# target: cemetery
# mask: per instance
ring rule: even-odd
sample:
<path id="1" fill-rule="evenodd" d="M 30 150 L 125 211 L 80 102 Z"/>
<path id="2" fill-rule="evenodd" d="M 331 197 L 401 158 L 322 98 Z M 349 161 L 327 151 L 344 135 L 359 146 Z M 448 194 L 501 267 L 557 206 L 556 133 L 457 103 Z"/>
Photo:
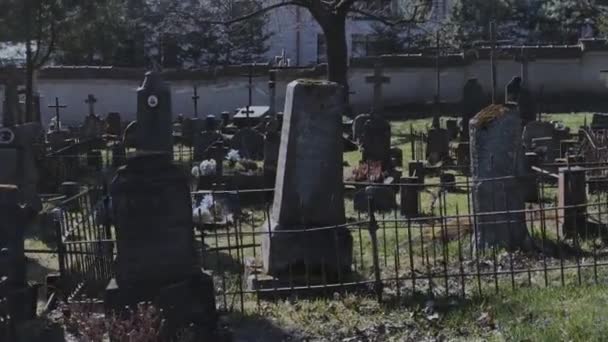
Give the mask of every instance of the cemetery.
<path id="1" fill-rule="evenodd" d="M 577 46 L 503 46 L 498 53 L 495 22 L 490 22 L 490 43 L 472 54 L 441 54 L 438 37 L 435 55 L 387 55 L 354 59 L 345 65 L 344 83 L 336 76 L 333 62 L 308 69 L 254 62 L 225 67 L 221 71 L 164 69 L 155 62 L 146 68 L 76 67 L 84 76 L 65 66 L 31 69 L 32 65 L 0 67 L 0 341 L 301 341 L 592 340 L 605 330 L 605 286 L 608 280 L 608 112 L 605 100 L 608 82 L 601 57 L 608 52 L 608 43 L 603 39 L 581 40 Z M 581 77 L 553 85 L 550 65 L 558 64 Z M 536 87 L 546 83 L 548 96 Z M 589 96 L 573 101 L 581 90 Z M 341 14 L 339 5 L 327 18 Z"/>

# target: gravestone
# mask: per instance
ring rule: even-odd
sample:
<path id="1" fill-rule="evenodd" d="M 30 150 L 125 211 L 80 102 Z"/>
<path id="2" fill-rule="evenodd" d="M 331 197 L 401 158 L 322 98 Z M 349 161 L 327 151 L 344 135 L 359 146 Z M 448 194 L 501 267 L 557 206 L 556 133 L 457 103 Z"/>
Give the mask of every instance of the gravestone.
<path id="1" fill-rule="evenodd" d="M 15 184 L 19 187 L 20 200 L 30 206 L 34 210 L 39 212 L 42 208 L 42 203 L 38 193 L 38 189 L 39 173 L 36 159 L 43 145 L 43 131 L 42 126 L 38 123 L 29 123 L 10 127 L 6 127 L 0 128 L 0 184 Z"/>
<path id="2" fill-rule="evenodd" d="M 415 218 L 420 216 L 419 209 L 419 204 L 420 196 L 419 194 L 421 186 L 420 185 L 420 181 L 418 177 L 404 177 L 400 179 L 400 206 L 402 215 L 408 218 Z"/>
<path id="3" fill-rule="evenodd" d="M 430 128 L 427 134 L 427 140 L 426 157 L 430 164 L 436 164 L 449 158 L 449 139 L 448 130 L 441 128 Z"/>
<path id="4" fill-rule="evenodd" d="M 22 115 L 19 105 L 19 100 L 18 89 L 20 76 L 18 76 L 16 68 L 10 66 L 6 71 L 6 80 L 4 84 L 4 99 L 2 105 L 2 125 L 6 127 L 14 126 L 23 122 Z"/>
<path id="5" fill-rule="evenodd" d="M 254 129 L 249 127 L 245 127 L 236 132 L 232 139 L 230 144 L 231 148 L 238 150 L 241 157 L 245 159 L 256 160 L 263 160 L 264 156 L 264 136 L 258 132 Z"/>
<path id="6" fill-rule="evenodd" d="M 391 159 L 391 165 L 394 167 L 402 168 L 403 166 L 403 151 L 400 147 L 395 147 L 390 149 Z"/>
<path id="7" fill-rule="evenodd" d="M 524 153 L 521 140 L 521 119 L 516 107 L 512 105 L 491 105 L 480 112 L 470 121 L 471 147 L 471 167 L 473 186 L 473 196 L 474 212 L 477 216 L 476 221 L 477 226 L 476 247 L 483 249 L 489 247 L 503 247 L 511 249 L 526 248 L 530 242 L 523 212 L 512 213 L 525 209 L 521 178 L 526 175 Z"/>
<path id="8" fill-rule="evenodd" d="M 454 174 L 450 173 L 442 173 L 440 176 L 440 184 L 443 190 L 447 191 L 448 192 L 452 192 L 456 191 L 457 187 L 456 186 L 456 178 Z"/>
<path id="9" fill-rule="evenodd" d="M 483 89 L 476 78 L 472 78 L 466 81 L 463 91 L 462 108 L 462 124 L 461 141 L 465 142 L 469 142 L 469 120 L 479 112 L 483 108 L 485 95 L 484 96 Z"/>
<path id="10" fill-rule="evenodd" d="M 210 276 L 203 272 L 198 263 L 193 227 L 192 208 L 188 176 L 172 163 L 166 153 L 139 152 L 134 156 L 129 158 L 126 165 L 119 169 L 111 187 L 116 233 L 117 258 L 115 271 L 116 277 L 109 282 L 105 296 L 105 305 L 108 312 L 123 310 L 126 305 L 133 305 L 143 301 L 151 301 L 159 306 L 170 317 L 165 317 L 175 325 L 195 323 L 204 326 L 214 326 L 216 318 L 213 282 Z M 186 302 L 171 300 L 177 297 L 189 298 Z M 180 322 L 185 317 L 192 321 Z"/>
<path id="11" fill-rule="evenodd" d="M 525 178 L 523 187 L 524 191 L 524 198 L 525 202 L 529 202 L 534 203 L 538 202 L 539 197 L 538 188 L 538 184 L 537 173 L 531 168 L 538 167 L 540 163 L 540 159 L 537 153 L 531 152 L 526 152 L 525 155 L 527 173 Z"/>
<path id="12" fill-rule="evenodd" d="M 173 144 L 172 125 L 171 102 L 171 93 L 167 84 L 163 81 L 158 73 L 154 72 L 148 72 L 141 86 L 137 91 L 137 149 L 143 151 L 152 151 L 167 152 L 173 159 Z"/>
<path id="13" fill-rule="evenodd" d="M 359 143 L 362 135 L 365 124 L 371 119 L 371 115 L 367 114 L 360 114 L 353 120 L 352 127 L 352 137 L 355 142 Z"/>
<path id="14" fill-rule="evenodd" d="M 608 113 L 594 113 L 592 119 L 591 125 L 591 129 L 596 130 L 601 130 L 608 129 Z"/>
<path id="15" fill-rule="evenodd" d="M 106 122 L 106 134 L 111 135 L 118 136 L 122 136 L 123 131 L 122 128 L 122 121 L 120 113 L 114 112 L 109 112 L 105 120 Z"/>
<path id="16" fill-rule="evenodd" d="M 365 123 L 360 141 L 361 142 L 362 160 L 363 162 L 378 161 L 382 163 L 383 170 L 387 170 L 391 168 L 391 154 L 390 149 L 391 129 L 390 124 L 386 119 L 375 117 L 373 117 Z"/>
<path id="17" fill-rule="evenodd" d="M 27 284 L 26 277 L 26 259 L 24 249 L 24 228 L 27 224 L 29 207 L 21 207 L 20 192 L 15 185 L 0 184 L 0 227 L 0 277 L 3 281 L 0 290 L 0 297 L 7 297 L 9 314 L 15 323 L 33 319 L 36 315 L 36 303 L 37 297 L 36 288 Z"/>
<path id="18" fill-rule="evenodd" d="M 525 125 L 523 132 L 523 141 L 524 147 L 528 150 L 532 150 L 532 140 L 538 138 L 553 137 L 554 131 L 554 125 L 549 122 L 538 121 L 534 121 Z"/>
<path id="19" fill-rule="evenodd" d="M 265 136 L 264 143 L 264 165 L 263 163 L 264 176 L 268 185 L 273 186 L 276 180 L 276 176 L 278 161 L 281 137 L 279 127 L 270 127 L 267 131 Z M 278 122 L 274 125 L 278 126 Z"/>
<path id="20" fill-rule="evenodd" d="M 560 227 L 563 233 L 565 238 L 573 238 L 576 236 L 585 236 L 587 217 L 587 191 L 586 174 L 585 169 L 578 167 L 573 167 L 569 168 L 559 168 L 558 193 L 558 215 Z"/>
<path id="21" fill-rule="evenodd" d="M 122 143 L 116 142 L 112 147 L 112 163 L 113 167 L 118 167 L 124 165 L 126 162 L 126 152 L 125 147 Z"/>
<path id="22" fill-rule="evenodd" d="M 419 179 L 419 183 L 424 184 L 425 182 L 426 170 L 424 161 L 419 161 L 413 160 L 409 162 L 408 167 L 408 171 L 409 177 L 414 177 Z"/>
<path id="23" fill-rule="evenodd" d="M 202 127 L 200 119 L 196 118 L 184 118 L 182 125 L 182 141 L 185 146 L 194 146 L 195 139 L 198 140 L 198 136 L 197 138 L 196 135 L 200 136 L 201 132 L 201 127 Z"/>
<path id="24" fill-rule="evenodd" d="M 85 118 L 82 128 L 81 136 L 86 139 L 92 139 L 101 137 L 104 133 L 104 125 L 102 120 L 95 113 L 95 104 L 97 100 L 93 94 L 89 94 L 85 102 L 89 107 L 89 114 Z"/>
<path id="25" fill-rule="evenodd" d="M 204 131 L 201 133 L 197 133 L 200 131 L 200 127 L 195 129 L 193 140 L 194 148 L 193 157 L 195 161 L 201 161 L 206 159 L 206 154 L 208 149 L 214 144 L 219 141 L 223 141 L 223 137 L 220 132 L 217 131 L 217 122 L 215 119 L 215 117 L 210 115 L 206 117 L 204 123 L 198 122 L 204 126 Z"/>
<path id="26" fill-rule="evenodd" d="M 341 135 L 341 119 L 343 108 L 344 89 L 336 83 L 310 80 L 296 80 L 287 86 L 284 120 L 282 131 L 273 207 L 270 222 L 259 230 L 265 234 L 262 242 L 264 270 L 270 275 L 279 276 L 291 273 L 302 274 L 307 270 L 315 274 L 325 273 L 329 278 L 339 278 L 350 271 L 352 260 L 352 238 L 347 228 L 336 228 L 306 231 L 307 228 L 328 227 L 343 225 L 346 221 L 343 192 L 343 151 Z"/>
<path id="27" fill-rule="evenodd" d="M 458 120 L 454 119 L 447 119 L 446 122 L 446 129 L 448 133 L 448 138 L 451 140 L 455 140 L 458 136 L 458 130 L 459 132 L 458 125 Z"/>

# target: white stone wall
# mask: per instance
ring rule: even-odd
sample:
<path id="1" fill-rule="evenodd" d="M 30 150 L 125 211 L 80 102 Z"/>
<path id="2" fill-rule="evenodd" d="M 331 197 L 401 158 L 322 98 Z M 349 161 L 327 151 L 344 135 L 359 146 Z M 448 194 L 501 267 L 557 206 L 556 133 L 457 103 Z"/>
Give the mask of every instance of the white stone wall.
<path id="1" fill-rule="evenodd" d="M 47 79 L 41 78 L 37 84 L 42 97 L 43 122 L 47 124 L 55 111 L 46 107 L 53 102 L 56 96 L 60 98 L 60 102 L 69 106 L 61 112 L 66 123 L 81 122 L 88 111 L 85 99 L 90 92 L 98 98 L 96 109 L 98 114 L 104 115 L 111 111 L 120 112 L 125 119 L 134 120 L 136 109 L 136 91 L 141 81 L 129 80 L 85 79 Z M 529 68 L 530 89 L 537 93 L 543 85 L 545 95 L 559 95 L 573 93 L 600 96 L 608 93 L 604 82 L 600 76 L 600 70 L 608 69 L 608 52 L 586 52 L 581 59 L 548 59 L 531 62 Z M 247 78 L 234 76 L 205 81 L 194 81 L 184 80 L 170 83 L 173 94 L 173 115 L 182 114 L 189 116 L 193 114 L 192 93 L 192 84 L 199 83 L 199 115 L 216 114 L 245 106 L 247 102 Z M 431 67 L 401 67 L 385 69 L 385 73 L 392 78 L 391 83 L 385 86 L 384 91 L 385 102 L 388 107 L 426 103 L 430 103 L 433 99 L 435 91 L 435 70 Z M 442 70 L 441 75 L 442 88 L 441 95 L 442 102 L 455 103 L 460 101 L 463 86 L 468 77 L 477 77 L 486 93 L 490 94 L 490 66 L 488 60 L 480 60 L 466 66 L 452 67 Z M 349 79 L 352 90 L 356 93 L 352 96 L 353 106 L 357 112 L 369 111 L 372 99 L 371 85 L 365 83 L 365 76 L 372 73 L 372 69 L 353 67 L 350 71 Z M 509 60 L 502 60 L 497 63 L 498 75 L 498 96 L 501 100 L 504 87 L 512 77 L 520 73 L 520 64 Z M 267 77 L 254 78 L 253 105 L 268 105 Z M 278 76 L 280 80 L 277 85 L 277 108 L 281 111 L 284 104 L 285 88 L 291 78 Z M 0 91 L 0 100 L 3 100 L 3 91 Z"/>

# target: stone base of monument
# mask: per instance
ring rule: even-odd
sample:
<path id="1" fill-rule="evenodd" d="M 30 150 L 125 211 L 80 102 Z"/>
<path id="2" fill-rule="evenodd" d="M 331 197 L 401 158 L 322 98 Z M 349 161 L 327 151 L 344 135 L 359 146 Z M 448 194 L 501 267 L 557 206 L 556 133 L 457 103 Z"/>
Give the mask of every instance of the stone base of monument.
<path id="1" fill-rule="evenodd" d="M 106 288 L 104 303 L 106 314 L 114 313 L 125 314 L 127 306 L 133 307 L 142 302 L 151 302 L 163 311 L 163 317 L 166 321 L 165 333 L 170 336 L 193 324 L 203 333 L 211 333 L 215 330 L 218 316 L 216 310 L 213 281 L 212 277 L 202 270 L 193 274 L 190 278 L 166 284 L 154 284 L 148 283 L 135 286 L 120 286 L 115 279 L 111 279 Z"/>
<path id="2" fill-rule="evenodd" d="M 298 228 L 290 227 L 291 232 L 280 227 L 270 225 L 270 232 L 264 226 L 260 230 L 267 233 L 262 239 L 263 264 L 265 273 L 281 279 L 291 279 L 301 281 L 306 281 L 305 277 L 321 276 L 328 282 L 339 282 L 351 272 L 353 243 L 353 239 L 348 229 L 343 227 L 325 229 L 295 230 Z"/>

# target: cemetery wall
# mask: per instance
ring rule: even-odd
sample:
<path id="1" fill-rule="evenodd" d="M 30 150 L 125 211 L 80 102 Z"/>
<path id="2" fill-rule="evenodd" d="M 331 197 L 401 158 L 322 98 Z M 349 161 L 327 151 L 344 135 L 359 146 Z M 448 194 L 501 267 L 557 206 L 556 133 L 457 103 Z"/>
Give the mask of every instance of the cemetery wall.
<path id="1" fill-rule="evenodd" d="M 109 112 L 120 112 L 125 119 L 132 120 L 136 117 L 136 91 L 143 79 L 144 70 L 134 69 L 84 67 L 55 67 L 41 70 L 38 77 L 38 89 L 42 97 L 43 123 L 48 123 L 54 111 L 45 107 L 57 98 L 69 107 L 63 111 L 62 118 L 67 123 L 81 122 L 88 111 L 84 101 L 89 93 L 97 97 L 97 113 L 103 115 Z M 608 49 L 606 44 L 597 47 L 581 45 L 553 48 L 531 48 L 531 53 L 536 56 L 528 65 L 530 90 L 536 94 L 543 93 L 544 103 L 570 102 L 575 104 L 571 109 L 599 110 L 608 111 L 606 84 L 600 74 L 600 70 L 608 69 Z M 247 67 L 225 67 L 215 69 L 191 71 L 164 71 L 163 76 L 171 86 L 173 98 L 173 114 L 193 115 L 192 85 L 197 84 L 199 88 L 199 115 L 216 114 L 245 106 L 248 98 Z M 391 83 L 384 86 L 385 107 L 390 110 L 395 108 L 402 113 L 431 104 L 435 95 L 436 81 L 435 59 L 427 56 L 387 56 L 379 57 L 384 66 L 384 74 L 391 77 Z M 462 88 L 468 78 L 476 77 L 489 97 L 491 88 L 490 65 L 487 51 L 482 49 L 473 57 L 464 54 L 447 56 L 442 60 L 441 77 L 441 101 L 456 109 L 462 95 Z M 365 77 L 373 72 L 373 65 L 379 58 L 361 58 L 352 60 L 349 76 L 353 106 L 356 112 L 368 111 L 372 100 L 372 85 L 365 83 Z M 297 68 L 281 69 L 277 76 L 277 108 L 281 109 L 284 104 L 286 84 L 297 78 L 319 78 L 324 76 L 324 66 L 312 68 Z M 502 100 L 504 87 L 513 76 L 520 74 L 521 64 L 510 55 L 502 55 L 497 60 L 498 98 Z M 253 78 L 253 105 L 268 105 L 267 66 L 258 66 L 254 72 L 260 76 Z M 0 84 L 0 102 L 4 94 Z M 589 103 L 600 104 L 589 109 Z"/>

